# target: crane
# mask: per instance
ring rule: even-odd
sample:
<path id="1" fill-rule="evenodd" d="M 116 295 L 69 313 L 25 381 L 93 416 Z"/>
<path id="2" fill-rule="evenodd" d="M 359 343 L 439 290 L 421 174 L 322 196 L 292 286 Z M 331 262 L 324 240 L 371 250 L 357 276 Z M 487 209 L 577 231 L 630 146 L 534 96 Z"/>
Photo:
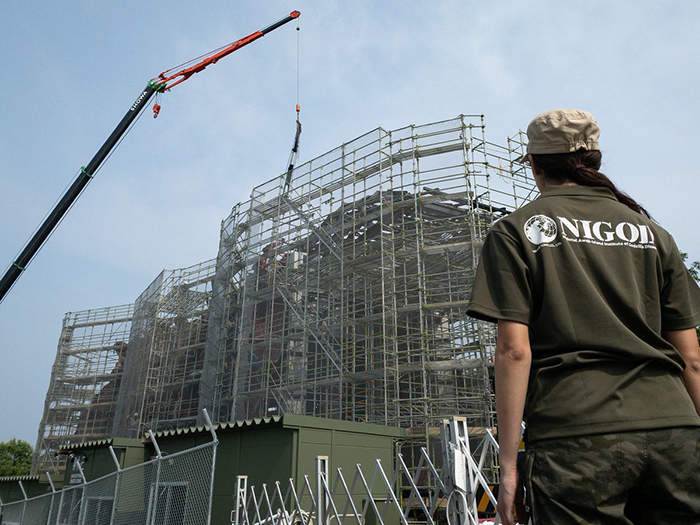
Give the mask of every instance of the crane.
<path id="1" fill-rule="evenodd" d="M 34 257 L 84 190 L 97 171 L 154 95 L 168 91 L 222 58 L 266 35 L 300 16 L 300 11 L 293 11 L 286 17 L 245 37 L 186 63 L 163 72 L 150 80 L 114 130 L 87 165 L 82 167 L 77 177 L 60 199 L 14 261 L 10 265 L 0 281 L 0 302 L 1 302 Z M 156 103 L 153 107 L 154 117 L 158 116 L 161 107 Z"/>

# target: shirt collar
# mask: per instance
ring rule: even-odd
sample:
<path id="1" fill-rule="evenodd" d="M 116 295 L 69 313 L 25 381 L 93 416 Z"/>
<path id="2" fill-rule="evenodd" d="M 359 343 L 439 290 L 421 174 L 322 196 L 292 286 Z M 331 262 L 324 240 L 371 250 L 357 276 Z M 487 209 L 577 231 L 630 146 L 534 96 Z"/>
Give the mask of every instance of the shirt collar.
<path id="1" fill-rule="evenodd" d="M 578 185 L 548 185 L 541 193 L 539 198 L 543 198 L 553 196 L 589 196 L 607 198 L 617 200 L 613 192 L 609 188 L 603 187 L 594 187 Z"/>

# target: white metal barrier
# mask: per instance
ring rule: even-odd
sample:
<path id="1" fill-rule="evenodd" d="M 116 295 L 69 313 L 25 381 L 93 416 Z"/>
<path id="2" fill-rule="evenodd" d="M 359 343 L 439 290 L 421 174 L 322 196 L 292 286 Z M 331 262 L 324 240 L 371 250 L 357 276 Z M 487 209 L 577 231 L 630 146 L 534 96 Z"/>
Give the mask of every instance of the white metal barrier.
<path id="1" fill-rule="evenodd" d="M 231 520 L 234 525 L 408 525 L 417 522 L 436 525 L 440 514 L 444 512 L 450 525 L 477 525 L 479 521 L 476 496 L 481 486 L 495 508 L 496 500 L 483 473 L 489 454 L 497 454 L 498 446 L 491 432 L 487 430 L 475 461 L 470 448 L 466 419 L 457 417 L 444 421 L 441 428 L 442 468 L 437 468 L 425 448 L 421 449 L 420 460 L 415 468 L 409 469 L 401 453 L 397 455 L 396 468 L 389 472 L 378 459 L 374 465 L 367 467 L 357 464 L 352 472 L 345 472 L 339 467 L 331 476 L 328 467 L 328 457 L 317 456 L 315 479 L 305 476 L 300 480 L 290 479 L 256 487 L 248 485 L 248 478 L 244 475 L 238 475 Z"/>

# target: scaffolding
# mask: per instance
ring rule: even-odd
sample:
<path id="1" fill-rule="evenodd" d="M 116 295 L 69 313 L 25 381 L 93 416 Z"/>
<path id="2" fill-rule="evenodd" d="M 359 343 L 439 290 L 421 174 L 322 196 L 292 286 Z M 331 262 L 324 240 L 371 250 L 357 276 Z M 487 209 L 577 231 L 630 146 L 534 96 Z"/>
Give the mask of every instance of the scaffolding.
<path id="1" fill-rule="evenodd" d="M 296 168 L 290 181 L 281 176 L 253 189 L 250 200 L 236 205 L 222 226 L 201 385 L 200 408 L 207 408 L 220 421 L 268 416 L 286 412 L 400 426 L 426 438 L 445 415 L 465 415 L 471 427 L 493 427 L 494 405 L 490 374 L 495 343 L 493 326 L 465 315 L 482 241 L 494 222 L 535 197 L 535 184 L 526 168 L 513 160 L 524 152 L 521 134 L 501 146 L 485 141 L 483 116 L 462 115 L 455 119 L 390 131 L 379 128 Z"/>
<path id="2" fill-rule="evenodd" d="M 130 335 L 130 354 L 125 367 L 123 385 L 115 417 L 114 434 L 123 437 L 139 437 L 147 430 L 165 430 L 190 426 L 196 423 L 199 400 L 199 383 L 202 370 L 209 315 L 209 306 L 216 260 L 209 260 L 186 268 L 163 271 L 139 297 L 135 303 L 134 318 Z"/>
<path id="3" fill-rule="evenodd" d="M 486 141 L 483 116 L 462 115 L 455 119 L 390 131 L 376 129 L 296 168 L 288 179 L 287 174 L 254 188 L 248 201 L 237 204 L 222 225 L 218 257 L 183 269 L 163 270 L 132 305 L 66 314 L 37 443 L 34 472 L 63 469 L 52 453 L 66 444 L 110 437 L 138 437 L 148 430 L 159 431 L 205 424 L 198 418 L 205 407 L 218 423 L 290 413 L 405 427 L 416 442 L 428 443 L 445 416 L 466 416 L 470 430 L 494 427 L 494 399 L 491 381 L 495 338 L 494 325 L 467 317 L 466 310 L 482 242 L 493 223 L 535 197 L 535 184 L 525 167 L 514 160 L 524 152 L 522 132 L 502 146 Z"/>
<path id="4" fill-rule="evenodd" d="M 55 361 L 53 367 L 34 454 L 33 472 L 61 472 L 65 467 L 65 456 L 56 457 L 56 451 L 67 444 L 109 438 L 112 434 L 112 426 L 122 379 L 125 361 L 129 350 L 128 343 L 133 311 L 133 304 L 67 313 L 64 318 Z"/>

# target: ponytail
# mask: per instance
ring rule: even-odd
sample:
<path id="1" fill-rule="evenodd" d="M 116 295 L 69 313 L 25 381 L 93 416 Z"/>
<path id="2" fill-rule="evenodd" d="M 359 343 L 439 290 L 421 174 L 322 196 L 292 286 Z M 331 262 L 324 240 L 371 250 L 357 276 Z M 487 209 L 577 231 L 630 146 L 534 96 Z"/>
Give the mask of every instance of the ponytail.
<path id="1" fill-rule="evenodd" d="M 531 154 L 534 163 L 544 174 L 545 178 L 556 183 L 573 182 L 582 186 L 597 187 L 605 187 L 612 191 L 618 201 L 624 204 L 632 210 L 646 217 L 651 219 L 651 216 L 646 209 L 625 193 L 619 190 L 609 178 L 598 170 L 601 166 L 602 154 L 599 150 L 588 150 L 581 148 L 575 152 L 569 153 L 545 154 Z"/>

